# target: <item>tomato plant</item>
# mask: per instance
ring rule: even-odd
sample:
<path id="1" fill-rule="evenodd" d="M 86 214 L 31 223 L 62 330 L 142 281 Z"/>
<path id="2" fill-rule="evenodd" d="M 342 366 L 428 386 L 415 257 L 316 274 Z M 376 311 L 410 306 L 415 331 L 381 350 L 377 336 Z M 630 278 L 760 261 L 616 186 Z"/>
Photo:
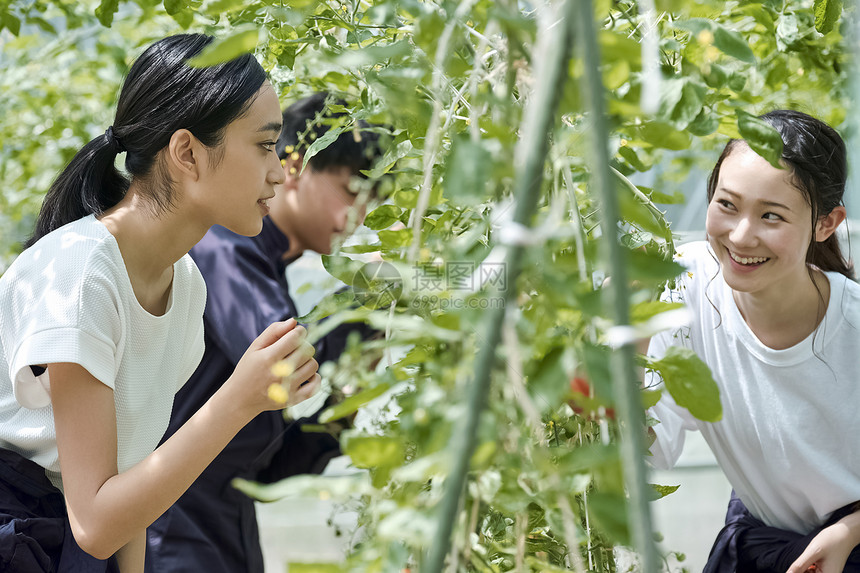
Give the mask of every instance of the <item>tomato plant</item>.
<path id="1" fill-rule="evenodd" d="M 185 30 L 210 32 L 221 39 L 206 56 L 213 63 L 254 49 L 285 102 L 323 88 L 345 99 L 352 118 L 388 126 L 389 151 L 366 175 L 383 181 L 384 201 L 366 217 L 373 238 L 326 258 L 328 271 L 350 284 L 357 275 L 353 255 L 377 250 L 402 280 L 398 301 L 378 309 L 338 295 L 323 301 L 309 318 L 368 321 L 386 334 L 383 340 L 353 343 L 339 362 L 323 371 L 334 384 L 353 394 L 331 417 L 349 415 L 372 399 L 395 402 L 398 414 L 344 435 L 342 449 L 367 476 L 334 480 L 296 478 L 270 486 L 239 483 L 246 492 L 263 497 L 312 492 L 362 500 L 364 538 L 335 570 L 392 571 L 427 569 L 440 552 L 451 571 L 615 571 L 614 546 L 633 544 L 648 552 L 647 509 L 631 493 L 646 487 L 643 472 L 628 472 L 643 446 L 631 437 L 642 408 L 657 397 L 642 391 L 630 368 L 609 365 L 638 336 L 646 335 L 673 306 L 655 302 L 661 288 L 682 270 L 673 260 L 673 234 L 660 206 L 684 200 L 678 185 L 694 167 L 711 164 L 727 137 L 745 137 L 765 158 L 779 157 L 774 134 L 753 116 L 774 107 L 800 107 L 837 126 L 845 120 L 849 72 L 839 2 L 600 0 L 575 29 L 566 2 L 526 3 L 509 0 L 296 0 L 154 0 L 82 2 L 46 0 L 0 4 L 0 141 L 0 255 L 8 262 L 29 227 L 51 177 L 85 141 L 103 131 L 122 72 L 141 46 L 156 37 Z M 694 406 L 715 416 L 711 381 L 689 355 L 671 363 L 672 373 L 688 382 Z M 640 173 L 662 166 L 651 188 L 634 185 Z M 610 217 L 600 184 L 618 204 Z M 352 129 L 348 120 L 333 127 L 332 134 Z M 611 274 L 618 290 L 600 287 Z M 551 65 L 562 71 L 550 82 Z M 569 24 L 569 36 L 555 36 Z"/>

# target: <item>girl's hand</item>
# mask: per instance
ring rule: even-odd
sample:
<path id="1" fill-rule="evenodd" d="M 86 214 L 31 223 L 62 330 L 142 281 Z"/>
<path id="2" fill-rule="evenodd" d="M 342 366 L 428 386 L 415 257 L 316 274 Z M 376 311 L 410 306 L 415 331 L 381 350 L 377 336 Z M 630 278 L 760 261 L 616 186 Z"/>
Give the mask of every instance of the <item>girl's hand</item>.
<path id="1" fill-rule="evenodd" d="M 804 573 L 811 570 L 820 573 L 842 573 L 849 556 L 854 548 L 860 543 L 860 514 L 856 513 L 847 516 L 831 526 L 824 529 L 814 537 L 804 551 L 789 568 L 787 573 Z"/>
<path id="2" fill-rule="evenodd" d="M 312 395 L 319 386 L 318 365 L 313 356 L 315 349 L 306 340 L 307 331 L 293 319 L 282 322 L 273 323 L 253 342 L 240 360 L 230 378 L 224 385 L 233 393 L 239 407 L 246 406 L 254 416 L 258 413 L 267 410 L 279 409 L 298 402 Z M 274 400 L 269 397 L 269 388 L 274 384 L 282 384 L 289 394 L 287 402 Z M 272 369 L 275 365 L 285 361 L 289 366 L 290 372 L 285 377 Z"/>

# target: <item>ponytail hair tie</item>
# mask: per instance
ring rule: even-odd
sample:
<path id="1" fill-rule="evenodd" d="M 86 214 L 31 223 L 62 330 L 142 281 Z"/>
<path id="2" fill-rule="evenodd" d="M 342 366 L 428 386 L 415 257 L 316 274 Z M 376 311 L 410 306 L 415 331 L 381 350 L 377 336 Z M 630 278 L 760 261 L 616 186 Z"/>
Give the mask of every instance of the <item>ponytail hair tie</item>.
<path id="1" fill-rule="evenodd" d="M 117 154 L 127 151 L 126 150 L 119 137 L 114 133 L 113 126 L 109 126 L 104 135 L 107 141 L 111 146 Z"/>

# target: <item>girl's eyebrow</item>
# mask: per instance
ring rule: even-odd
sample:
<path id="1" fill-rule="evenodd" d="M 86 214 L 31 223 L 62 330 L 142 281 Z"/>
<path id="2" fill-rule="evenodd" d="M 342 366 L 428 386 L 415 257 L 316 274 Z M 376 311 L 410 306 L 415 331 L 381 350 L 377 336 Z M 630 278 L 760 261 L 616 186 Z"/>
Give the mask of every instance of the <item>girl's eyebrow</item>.
<path id="1" fill-rule="evenodd" d="M 257 131 L 260 132 L 265 132 L 269 131 L 280 132 L 282 128 L 282 124 L 279 122 L 270 122 L 260 127 Z"/>
<path id="2" fill-rule="evenodd" d="M 784 204 L 778 202 L 767 200 L 759 200 L 758 203 L 765 206 L 771 207 L 775 207 L 784 209 L 788 211 L 793 211 L 790 207 Z M 721 191 L 728 194 L 737 199 L 742 199 L 741 195 L 722 186 L 719 186 L 717 190 Z"/>

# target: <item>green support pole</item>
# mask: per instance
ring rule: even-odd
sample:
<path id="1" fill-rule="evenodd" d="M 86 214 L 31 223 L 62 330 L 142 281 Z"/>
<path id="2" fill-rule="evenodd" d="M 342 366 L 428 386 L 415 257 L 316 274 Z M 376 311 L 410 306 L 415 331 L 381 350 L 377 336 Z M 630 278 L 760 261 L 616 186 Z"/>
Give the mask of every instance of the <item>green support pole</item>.
<path id="1" fill-rule="evenodd" d="M 601 225 L 605 257 L 609 263 L 610 283 L 607 288 L 612 322 L 618 326 L 629 325 L 629 299 L 625 252 L 617 239 L 620 214 L 615 181 L 611 172 L 608 147 L 609 133 L 604 105 L 604 92 L 599 65 L 601 61 L 591 0 L 577 0 L 586 75 L 587 95 L 590 104 L 595 167 L 591 178 L 598 186 L 601 199 Z M 642 559 L 642 572 L 657 573 L 658 561 L 652 528 L 648 492 L 647 470 L 643 455 L 644 450 L 645 420 L 640 401 L 633 340 L 612 351 L 611 369 L 616 410 L 621 432 L 620 444 L 625 480 L 628 496 L 628 519 L 634 547 Z"/>
<path id="2" fill-rule="evenodd" d="M 544 30 L 542 34 L 554 34 L 551 41 L 538 43 L 545 51 L 534 54 L 533 61 L 537 63 L 537 87 L 524 112 L 523 138 L 518 147 L 519 162 L 515 189 L 516 207 L 513 222 L 529 227 L 536 209 L 544 179 L 544 167 L 549 146 L 549 135 L 555 123 L 559 97 L 567 77 L 568 64 L 572 48 L 577 0 L 566 0 L 559 3 L 559 20 L 551 30 Z M 451 536 L 457 517 L 457 510 L 476 445 L 478 423 L 485 406 L 505 314 L 505 308 L 495 308 L 488 311 L 484 324 L 483 344 L 478 355 L 474 379 L 470 384 L 464 421 L 452 442 L 454 452 L 452 470 L 444 485 L 445 490 L 440 505 L 437 529 L 428 553 L 421 567 L 422 573 L 439 573 L 443 570 L 445 558 L 450 549 Z M 515 304 L 516 282 L 520 269 L 523 252 L 522 245 L 510 245 L 505 260 L 507 275 L 505 294 L 506 305 Z"/>

